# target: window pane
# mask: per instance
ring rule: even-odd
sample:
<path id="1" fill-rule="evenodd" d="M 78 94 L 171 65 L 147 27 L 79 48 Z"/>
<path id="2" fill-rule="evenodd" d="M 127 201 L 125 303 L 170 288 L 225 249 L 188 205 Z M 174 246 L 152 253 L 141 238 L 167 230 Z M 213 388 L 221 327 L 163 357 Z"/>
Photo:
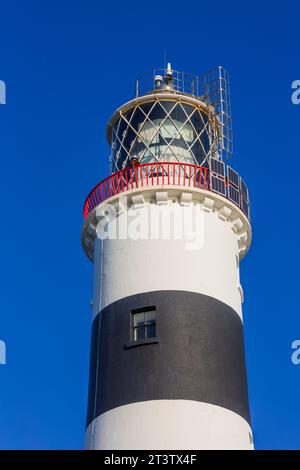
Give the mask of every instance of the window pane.
<path id="1" fill-rule="evenodd" d="M 151 325 L 146 327 L 146 332 L 147 338 L 152 338 L 156 337 L 156 325 L 155 323 Z"/>
<path id="2" fill-rule="evenodd" d="M 178 131 L 174 124 L 173 123 L 169 118 L 167 118 L 161 127 L 160 132 L 163 138 L 169 139 L 178 138 Z"/>
<path id="3" fill-rule="evenodd" d="M 152 144 L 156 143 L 156 145 L 159 141 L 158 131 L 150 121 L 146 121 L 143 125 L 141 123 L 139 131 L 140 138 L 139 136 L 138 140 L 140 142 L 144 141 L 149 144 L 151 142 Z M 159 125 L 158 123 L 157 128 Z"/>
<path id="4" fill-rule="evenodd" d="M 140 328 L 135 328 L 134 331 L 134 340 L 137 341 L 144 339 L 145 339 L 145 328 L 143 327 L 138 327 Z"/>
<path id="5" fill-rule="evenodd" d="M 156 311 L 154 310 L 150 310 L 152 311 L 145 312 L 145 323 L 147 324 L 151 324 L 156 322 Z"/>
<path id="6" fill-rule="evenodd" d="M 149 307 L 145 309 L 147 311 L 132 311 L 133 318 L 132 321 L 132 337 L 134 341 L 138 341 L 143 340 L 148 338 L 152 338 L 156 337 L 156 311 L 154 307 Z"/>
<path id="7" fill-rule="evenodd" d="M 145 321 L 145 316 L 144 312 L 140 312 L 142 313 L 135 313 L 134 316 L 134 327 L 143 326 Z"/>
<path id="8" fill-rule="evenodd" d="M 184 125 L 181 130 L 181 134 L 186 142 L 193 142 L 194 138 L 193 128 L 192 128 L 190 124 L 188 124 L 188 123 Z"/>

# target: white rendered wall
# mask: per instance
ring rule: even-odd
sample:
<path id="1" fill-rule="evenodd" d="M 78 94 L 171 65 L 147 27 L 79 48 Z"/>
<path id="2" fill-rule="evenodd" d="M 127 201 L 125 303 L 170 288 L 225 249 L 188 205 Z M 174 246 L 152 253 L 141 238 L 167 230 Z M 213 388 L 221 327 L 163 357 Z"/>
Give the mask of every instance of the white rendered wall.
<path id="1" fill-rule="evenodd" d="M 213 297 L 225 303 L 234 309 L 242 319 L 240 284 L 238 264 L 238 241 L 230 223 L 219 218 L 215 212 L 207 212 L 199 205 L 192 204 L 194 226 L 189 227 L 185 222 L 185 238 L 177 239 L 113 239 L 107 238 L 101 241 L 97 236 L 95 240 L 94 263 L 94 288 L 93 311 L 94 317 L 102 309 L 113 302 L 131 295 L 159 290 L 179 290 L 199 293 Z M 167 204 L 147 204 L 139 209 L 130 209 L 119 215 L 112 231 L 116 228 L 118 234 L 121 227 L 125 233 L 129 224 L 134 220 L 138 220 L 140 231 L 144 236 L 149 226 L 150 211 L 155 213 L 156 220 L 164 220 L 165 224 L 169 225 L 170 209 L 175 221 L 184 220 L 184 212 L 189 221 L 187 214 L 191 207 L 182 206 L 179 202 L 173 203 L 169 201 Z M 134 233 L 134 225 L 128 230 Z M 153 231 L 153 219 L 150 225 Z"/>
<path id="2" fill-rule="evenodd" d="M 155 400 L 135 403 L 118 407 L 104 413 L 96 418 L 88 427 L 86 433 L 86 449 L 119 450 L 142 449 L 171 449 L 212 450 L 216 449 L 253 450 L 251 427 L 247 422 L 237 414 L 227 409 L 218 406 L 200 402 L 185 400 Z"/>

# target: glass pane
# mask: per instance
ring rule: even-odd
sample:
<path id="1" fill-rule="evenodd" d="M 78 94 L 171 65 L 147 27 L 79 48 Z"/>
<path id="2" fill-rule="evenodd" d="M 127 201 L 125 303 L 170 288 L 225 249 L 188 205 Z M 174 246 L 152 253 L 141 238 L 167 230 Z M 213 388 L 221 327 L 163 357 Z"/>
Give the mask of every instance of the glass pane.
<path id="1" fill-rule="evenodd" d="M 134 327 L 136 327 L 143 326 L 145 321 L 144 311 L 140 313 L 135 313 L 134 316 Z"/>
<path id="2" fill-rule="evenodd" d="M 151 109 L 156 107 L 156 102 L 155 104 L 152 102 L 148 102 L 150 103 L 143 103 L 143 104 L 139 106 L 142 110 L 145 115 L 148 115 Z"/>
<path id="3" fill-rule="evenodd" d="M 196 160 L 198 165 L 201 166 L 203 165 L 205 159 L 207 154 L 206 153 L 203 141 L 203 135 L 201 138 L 201 144 L 198 139 L 193 146 L 192 145 L 191 151 L 194 156 Z"/>
<path id="4" fill-rule="evenodd" d="M 157 121 L 155 120 L 160 120 L 160 121 L 165 118 L 166 114 L 165 110 L 162 107 L 160 102 L 156 102 L 155 106 L 152 109 L 148 115 L 149 120 L 153 122 Z"/>
<path id="5" fill-rule="evenodd" d="M 166 139 L 176 139 L 180 138 L 179 133 L 178 135 L 178 130 L 175 126 L 171 120 L 172 119 L 167 118 L 162 125 L 160 131 L 161 136 Z M 180 122 L 176 122 L 176 126 L 177 124 L 180 128 Z"/>
<path id="6" fill-rule="evenodd" d="M 173 109 L 174 111 L 178 105 L 179 104 L 173 101 L 161 101 L 159 103 L 162 108 L 165 115 L 171 111 Z"/>
<path id="7" fill-rule="evenodd" d="M 154 323 L 155 324 L 146 327 L 146 337 L 148 338 L 152 338 L 156 337 L 156 324 Z"/>
<path id="8" fill-rule="evenodd" d="M 138 137 L 139 142 L 145 141 L 148 144 L 152 143 L 153 144 L 158 143 L 158 132 L 153 123 L 148 120 L 145 123 L 140 125 L 139 130 L 139 139 Z M 158 122 L 157 127 L 160 126 Z"/>
<path id="9" fill-rule="evenodd" d="M 141 124 L 145 119 L 145 115 L 142 111 L 142 110 L 137 107 L 136 109 L 135 107 L 135 112 L 130 121 L 131 126 L 133 127 L 135 131 L 137 131 Z M 125 116 L 127 121 L 129 121 L 127 114 L 126 112 Z"/>
<path id="10" fill-rule="evenodd" d="M 186 142 L 193 142 L 194 138 L 194 134 L 192 126 L 188 123 L 187 123 L 183 125 L 180 132 L 183 138 Z M 177 124 L 180 125 L 180 123 Z"/>
<path id="11" fill-rule="evenodd" d="M 187 115 L 185 114 L 183 109 L 180 103 L 177 102 L 176 106 L 173 109 L 170 114 L 171 118 L 176 121 L 180 122 L 182 125 L 187 119 Z"/>
<path id="12" fill-rule="evenodd" d="M 146 331 L 145 332 L 145 327 L 134 328 L 134 340 L 137 341 L 145 339 L 145 335 Z"/>
<path id="13" fill-rule="evenodd" d="M 199 134 L 207 122 L 207 115 L 202 112 L 198 111 L 197 111 L 190 117 L 190 121 L 194 124 L 193 125 L 197 132 Z"/>
<path id="14" fill-rule="evenodd" d="M 149 311 L 145 312 L 145 323 L 148 324 L 152 324 L 156 322 L 156 311 L 154 310 Z"/>
<path id="15" fill-rule="evenodd" d="M 181 103 L 181 107 L 184 108 L 185 111 L 184 116 L 185 114 L 185 119 L 194 111 L 194 107 L 187 104 Z"/>

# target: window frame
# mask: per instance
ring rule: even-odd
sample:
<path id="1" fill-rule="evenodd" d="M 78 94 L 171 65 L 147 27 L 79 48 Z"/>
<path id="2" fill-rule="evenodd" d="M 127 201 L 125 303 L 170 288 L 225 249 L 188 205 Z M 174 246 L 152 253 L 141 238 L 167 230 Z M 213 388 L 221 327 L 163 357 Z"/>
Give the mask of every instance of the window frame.
<path id="1" fill-rule="evenodd" d="M 142 341 L 155 339 L 157 336 L 157 326 L 156 307 L 154 306 L 146 306 L 148 307 L 143 307 L 131 310 L 131 333 L 130 337 L 131 341 L 138 342 Z M 149 337 L 147 336 L 148 330 L 153 324 L 149 323 L 147 325 L 146 319 L 146 315 L 144 314 L 149 313 L 147 312 L 155 312 L 155 336 Z M 143 324 L 139 326 L 135 326 L 134 323 L 134 316 L 143 312 L 144 316 L 144 322 Z M 137 339 L 135 338 L 136 334 L 135 332 L 140 329 L 143 329 L 145 334 L 143 338 Z"/>
<path id="2" fill-rule="evenodd" d="M 131 347 L 150 344 L 154 344 L 159 342 L 157 330 L 157 310 L 156 306 L 152 305 L 151 306 L 141 307 L 130 310 L 130 324 L 129 341 L 124 347 L 124 349 L 133 348 Z M 145 313 L 153 311 L 155 312 L 155 336 L 141 339 L 134 339 L 135 329 L 140 328 L 147 328 L 147 327 L 147 323 L 139 327 L 134 327 L 134 315 L 140 313 Z M 148 326 L 152 326 L 150 323 Z"/>

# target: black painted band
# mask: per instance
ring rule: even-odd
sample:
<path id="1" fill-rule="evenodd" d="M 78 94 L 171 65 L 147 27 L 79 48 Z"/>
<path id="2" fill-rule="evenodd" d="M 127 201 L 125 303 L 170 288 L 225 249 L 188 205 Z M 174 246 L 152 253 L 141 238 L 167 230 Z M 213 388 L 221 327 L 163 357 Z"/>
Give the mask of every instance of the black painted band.
<path id="1" fill-rule="evenodd" d="M 87 425 L 95 418 L 106 411 L 122 405 L 148 400 L 171 399 L 183 399 L 204 402 L 220 406 L 236 412 L 250 423 L 244 350 L 243 329 L 241 320 L 234 310 L 220 301 L 204 295 L 183 291 L 156 291 L 127 297 L 115 302 L 104 309 L 94 320 L 92 330 L 89 392 Z M 158 342 L 131 348 L 125 348 L 130 340 L 130 321 L 131 309 L 156 305 Z"/>

